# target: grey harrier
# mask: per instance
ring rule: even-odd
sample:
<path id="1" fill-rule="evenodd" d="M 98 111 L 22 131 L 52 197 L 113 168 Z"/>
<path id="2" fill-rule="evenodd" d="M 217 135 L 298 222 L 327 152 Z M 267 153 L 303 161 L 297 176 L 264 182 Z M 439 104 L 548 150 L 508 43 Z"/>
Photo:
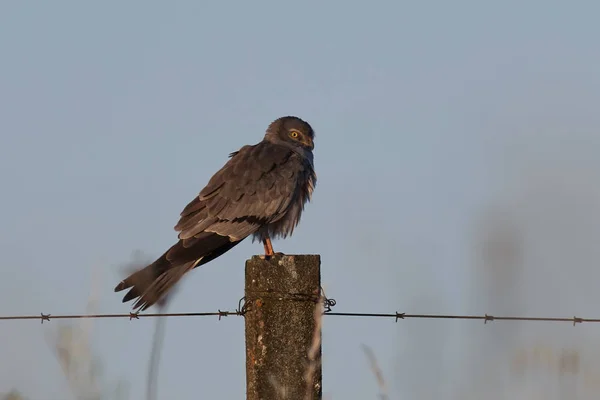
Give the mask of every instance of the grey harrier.
<path id="1" fill-rule="evenodd" d="M 116 292 L 131 288 L 123 298 L 123 302 L 138 298 L 133 308 L 144 310 L 156 303 L 178 282 L 185 273 L 220 256 L 252 234 L 252 242 L 259 240 L 263 243 L 266 258 L 275 255 L 270 238 L 285 237 L 291 234 L 299 222 L 306 202 L 310 200 L 317 179 L 313 165 L 314 131 L 308 123 L 297 117 L 287 116 L 273 121 L 267 129 L 262 141 L 254 145 L 247 145 L 230 154 L 230 158 L 193 200 L 181 212 L 179 221 L 175 227 L 179 240 L 154 262 L 123 280 L 115 288 Z"/>

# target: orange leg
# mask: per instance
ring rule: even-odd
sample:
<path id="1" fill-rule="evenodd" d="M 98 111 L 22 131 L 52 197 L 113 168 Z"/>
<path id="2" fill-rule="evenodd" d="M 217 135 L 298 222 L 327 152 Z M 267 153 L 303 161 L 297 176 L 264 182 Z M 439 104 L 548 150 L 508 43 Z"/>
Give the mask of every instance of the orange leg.
<path id="1" fill-rule="evenodd" d="M 271 241 L 269 237 L 267 237 L 267 238 L 263 240 L 263 243 L 265 252 L 265 256 L 268 257 L 275 255 Z"/>

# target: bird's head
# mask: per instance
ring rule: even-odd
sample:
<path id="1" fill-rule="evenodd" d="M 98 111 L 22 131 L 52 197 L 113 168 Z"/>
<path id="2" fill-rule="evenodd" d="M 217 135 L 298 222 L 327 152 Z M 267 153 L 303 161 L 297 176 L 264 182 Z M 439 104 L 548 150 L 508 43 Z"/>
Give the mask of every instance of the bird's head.
<path id="1" fill-rule="evenodd" d="M 314 147 L 314 139 L 315 135 L 313 129 L 306 121 L 294 116 L 286 116 L 277 119 L 271 123 L 267 129 L 265 137 L 266 140 L 276 143 L 284 143 L 291 147 L 298 147 L 308 151 L 312 151 Z"/>

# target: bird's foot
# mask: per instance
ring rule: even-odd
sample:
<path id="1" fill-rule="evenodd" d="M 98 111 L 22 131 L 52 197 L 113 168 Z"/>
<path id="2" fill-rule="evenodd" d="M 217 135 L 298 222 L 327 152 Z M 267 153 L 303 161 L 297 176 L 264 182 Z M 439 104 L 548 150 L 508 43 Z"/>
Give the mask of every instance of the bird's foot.
<path id="1" fill-rule="evenodd" d="M 281 252 L 274 252 L 271 254 L 263 254 L 259 256 L 261 259 L 266 260 L 270 260 L 272 257 L 277 256 L 284 256 L 285 254 Z"/>

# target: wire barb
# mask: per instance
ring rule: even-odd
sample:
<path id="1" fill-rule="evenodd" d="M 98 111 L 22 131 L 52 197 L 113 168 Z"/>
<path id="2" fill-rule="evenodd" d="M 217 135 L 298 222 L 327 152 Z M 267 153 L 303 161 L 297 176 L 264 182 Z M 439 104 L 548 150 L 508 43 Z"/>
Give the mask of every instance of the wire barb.
<path id="1" fill-rule="evenodd" d="M 405 315 L 405 313 L 400 313 L 396 312 L 395 315 L 395 322 L 397 323 L 399 319 L 404 319 Z"/>
<path id="2" fill-rule="evenodd" d="M 222 317 L 226 317 L 230 314 L 229 313 L 228 311 L 221 311 L 220 309 L 216 312 L 218 312 L 218 320 L 220 321 Z"/>
<path id="3" fill-rule="evenodd" d="M 573 318 L 573 326 L 574 326 L 578 323 L 583 323 L 583 319 L 581 318 L 579 318 L 575 316 Z"/>
<path id="4" fill-rule="evenodd" d="M 48 321 L 49 323 L 51 314 L 45 314 L 41 313 L 41 324 L 45 323 L 44 322 L 44 321 Z"/>
<path id="5" fill-rule="evenodd" d="M 485 315 L 484 324 L 488 324 L 486 323 L 489 322 L 494 321 L 494 316 L 489 315 L 486 313 Z"/>
<path id="6" fill-rule="evenodd" d="M 130 312 L 129 317 L 130 322 L 133 319 L 139 319 L 139 311 L 137 312 Z"/>

